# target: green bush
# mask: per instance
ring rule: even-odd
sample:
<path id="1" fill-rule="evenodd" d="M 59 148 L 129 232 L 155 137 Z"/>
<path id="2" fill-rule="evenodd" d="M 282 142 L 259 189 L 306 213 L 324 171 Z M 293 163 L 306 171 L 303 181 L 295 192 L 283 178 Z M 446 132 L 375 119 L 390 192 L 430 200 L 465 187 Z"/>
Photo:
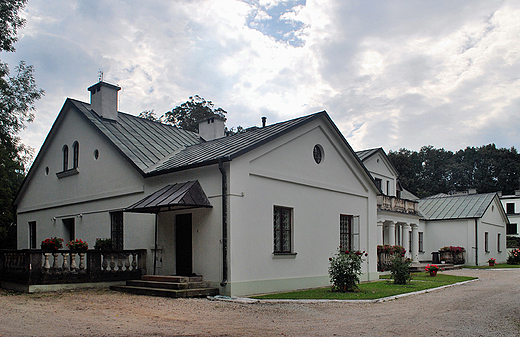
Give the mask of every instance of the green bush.
<path id="1" fill-rule="evenodd" d="M 520 248 L 520 237 L 512 236 L 506 236 L 506 247 L 509 248 Z"/>
<path id="2" fill-rule="evenodd" d="M 410 267 L 411 265 L 411 259 L 407 258 L 400 254 L 393 254 L 390 268 L 391 274 L 395 284 L 403 285 L 408 283 L 411 279 Z"/>
<path id="3" fill-rule="evenodd" d="M 113 243 L 111 238 L 107 238 L 103 239 L 99 238 L 96 238 L 94 249 L 98 250 L 109 251 L 113 249 Z"/>
<path id="4" fill-rule="evenodd" d="M 333 257 L 328 259 L 330 263 L 329 270 L 330 281 L 332 284 L 332 290 L 338 292 L 352 292 L 358 290 L 359 276 L 361 273 L 361 264 L 363 255 L 367 256 L 366 252 L 358 252 L 341 251 L 341 246 L 337 254 Z"/>

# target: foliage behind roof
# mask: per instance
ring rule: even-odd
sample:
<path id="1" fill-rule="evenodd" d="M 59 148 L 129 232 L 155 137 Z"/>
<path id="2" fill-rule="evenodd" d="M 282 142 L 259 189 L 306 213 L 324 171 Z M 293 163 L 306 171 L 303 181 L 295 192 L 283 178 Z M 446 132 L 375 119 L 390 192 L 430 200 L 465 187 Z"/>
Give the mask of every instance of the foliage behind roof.
<path id="1" fill-rule="evenodd" d="M 454 219 L 477 218 L 481 218 L 493 200 L 496 196 L 496 193 L 487 193 L 485 194 L 477 194 L 457 196 L 440 196 L 427 198 L 419 200 L 419 210 L 425 220 L 439 220 Z"/>

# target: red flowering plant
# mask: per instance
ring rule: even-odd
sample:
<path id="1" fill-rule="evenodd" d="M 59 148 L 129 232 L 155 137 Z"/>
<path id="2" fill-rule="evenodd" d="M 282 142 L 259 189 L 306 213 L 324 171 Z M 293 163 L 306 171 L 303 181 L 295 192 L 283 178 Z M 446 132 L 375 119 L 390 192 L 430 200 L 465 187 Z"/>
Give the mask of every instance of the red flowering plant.
<path id="1" fill-rule="evenodd" d="M 520 264 L 520 248 L 517 248 L 510 251 L 507 259 L 507 264 L 515 265 Z"/>
<path id="2" fill-rule="evenodd" d="M 330 262 L 329 271 L 330 281 L 332 284 L 332 291 L 339 292 L 353 292 L 358 289 L 359 277 L 361 273 L 361 265 L 364 257 L 368 256 L 369 253 L 357 251 L 348 251 L 342 250 L 340 246 L 334 257 L 329 258 L 329 264 Z"/>
<path id="3" fill-rule="evenodd" d="M 489 260 L 488 258 L 488 263 L 495 264 L 496 263 L 496 259 L 494 258 L 490 258 Z"/>
<path id="4" fill-rule="evenodd" d="M 436 272 L 441 270 L 443 269 L 434 264 L 429 264 L 425 267 L 425 271 L 428 272 Z"/>
<path id="5" fill-rule="evenodd" d="M 57 250 L 62 248 L 63 246 L 63 239 L 57 237 L 53 237 L 51 238 L 45 239 L 45 240 L 41 242 L 41 249 L 44 250 Z"/>
<path id="6" fill-rule="evenodd" d="M 73 240 L 68 243 L 67 244 L 70 250 L 87 250 L 88 248 L 88 243 L 80 239 L 75 239 L 77 240 Z"/>

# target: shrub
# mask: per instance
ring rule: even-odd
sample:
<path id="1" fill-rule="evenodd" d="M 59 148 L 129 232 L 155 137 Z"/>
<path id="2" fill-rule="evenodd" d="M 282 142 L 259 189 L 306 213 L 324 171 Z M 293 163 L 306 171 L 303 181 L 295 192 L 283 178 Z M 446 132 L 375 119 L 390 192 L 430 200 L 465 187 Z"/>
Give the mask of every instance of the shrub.
<path id="1" fill-rule="evenodd" d="M 506 236 L 506 247 L 509 248 L 520 248 L 520 237 L 510 236 Z"/>
<path id="2" fill-rule="evenodd" d="M 516 265 L 516 264 L 520 264 L 520 248 L 516 248 L 518 249 L 512 249 L 514 250 L 510 251 L 507 259 L 507 264 Z"/>
<path id="3" fill-rule="evenodd" d="M 456 246 L 445 246 L 438 250 L 440 251 L 443 252 L 441 251 L 456 253 L 461 253 L 465 252 L 465 248 L 464 247 Z"/>
<path id="4" fill-rule="evenodd" d="M 332 291 L 341 292 L 352 292 L 358 289 L 359 277 L 361 273 L 361 269 L 362 257 L 368 255 L 368 253 L 356 251 L 358 252 L 341 251 L 341 246 L 334 257 L 329 258 L 330 265 L 329 270 L 330 281 L 332 284 Z"/>
<path id="5" fill-rule="evenodd" d="M 102 250 L 107 251 L 112 250 L 113 246 L 113 243 L 111 238 L 106 238 L 104 239 L 100 238 L 96 238 L 94 249 L 98 250 Z"/>
<path id="6" fill-rule="evenodd" d="M 403 255 L 406 253 L 406 249 L 404 249 L 404 247 L 397 245 L 392 246 L 387 244 L 383 245 L 378 245 L 377 248 L 377 252 L 378 254 L 382 253 L 387 254 L 398 254 Z"/>
<path id="7" fill-rule="evenodd" d="M 411 259 L 405 257 L 399 254 L 393 254 L 390 268 L 391 274 L 395 284 L 403 285 L 408 283 L 409 280 L 411 280 L 410 265 L 411 267 Z"/>

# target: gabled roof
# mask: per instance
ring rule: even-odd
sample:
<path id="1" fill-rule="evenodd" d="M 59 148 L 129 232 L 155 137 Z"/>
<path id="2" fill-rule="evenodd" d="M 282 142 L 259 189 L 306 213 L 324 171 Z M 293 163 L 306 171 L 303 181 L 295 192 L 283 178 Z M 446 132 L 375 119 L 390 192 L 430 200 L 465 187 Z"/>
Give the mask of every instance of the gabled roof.
<path id="1" fill-rule="evenodd" d="M 215 164 L 221 161 L 229 161 L 271 141 L 316 119 L 324 118 L 338 134 L 349 151 L 354 152 L 344 137 L 325 111 L 262 127 L 253 127 L 244 132 L 206 142 L 195 133 L 172 126 L 119 112 L 117 120 L 105 119 L 92 110 L 90 104 L 68 98 L 65 103 L 20 189 L 14 202 L 17 203 L 42 155 L 46 152 L 48 141 L 53 138 L 66 113 L 70 107 L 78 112 L 110 143 L 121 153 L 123 157 L 145 177 L 149 177 L 202 166 Z M 372 176 L 360 160 L 354 156 L 373 184 L 377 188 Z"/>
<path id="2" fill-rule="evenodd" d="M 495 197 L 497 197 L 496 193 L 488 193 L 486 194 L 479 194 L 456 196 L 438 196 L 422 199 L 419 202 L 419 210 L 425 220 L 437 220 L 458 219 L 481 218 L 489 207 Z"/>
<path id="3" fill-rule="evenodd" d="M 383 151 L 381 147 L 377 148 L 369 149 L 366 150 L 356 151 L 356 155 L 360 158 L 361 161 L 363 161 L 380 151 Z"/>

